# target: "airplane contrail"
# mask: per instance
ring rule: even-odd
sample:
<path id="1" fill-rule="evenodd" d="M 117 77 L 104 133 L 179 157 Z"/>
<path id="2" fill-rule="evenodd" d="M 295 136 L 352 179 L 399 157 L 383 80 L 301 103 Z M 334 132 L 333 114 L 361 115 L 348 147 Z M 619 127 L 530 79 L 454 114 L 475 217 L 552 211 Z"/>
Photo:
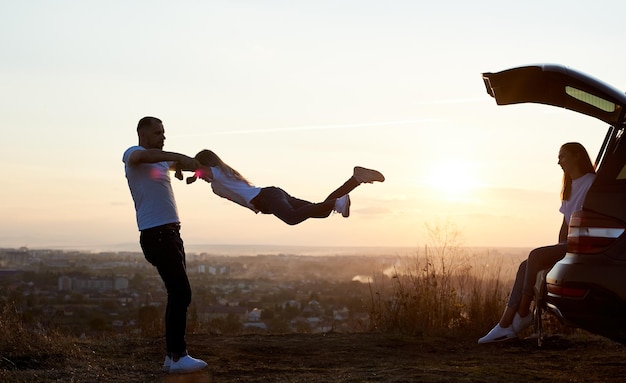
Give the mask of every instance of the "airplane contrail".
<path id="1" fill-rule="evenodd" d="M 466 104 L 485 101 L 485 97 L 467 97 L 465 98 L 455 98 L 436 100 L 422 102 L 416 103 L 423 105 L 434 105 L 457 104 Z"/>
<path id="2" fill-rule="evenodd" d="M 250 129 L 240 130 L 209 132 L 203 134 L 181 135 L 176 135 L 176 137 L 193 137 L 213 135 L 230 135 L 239 134 L 262 133 L 285 132 L 311 130 L 338 129 L 363 128 L 366 127 L 389 126 L 398 125 L 407 125 L 441 121 L 441 119 L 429 118 L 424 119 L 405 120 L 381 122 L 348 124 L 326 125 L 303 126 L 276 128 Z"/>

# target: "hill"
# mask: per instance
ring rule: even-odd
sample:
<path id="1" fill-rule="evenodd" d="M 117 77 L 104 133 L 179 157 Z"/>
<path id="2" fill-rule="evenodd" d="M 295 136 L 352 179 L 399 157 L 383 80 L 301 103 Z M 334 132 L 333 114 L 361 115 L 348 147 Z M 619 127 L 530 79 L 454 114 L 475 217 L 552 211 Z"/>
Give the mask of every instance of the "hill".
<path id="1" fill-rule="evenodd" d="M 207 360 L 209 367 L 201 372 L 185 375 L 172 375 L 161 372 L 163 338 L 134 338 L 124 337 L 95 340 L 77 340 L 72 342 L 75 349 L 67 354 L 40 354 L 30 359 L 26 350 L 19 359 L 6 355 L 0 356 L 0 382 L 210 382 L 215 383 L 238 382 L 437 382 L 520 382 L 537 381 L 560 382 L 623 382 L 626 378 L 626 350 L 622 345 L 584 333 L 550 337 L 540 349 L 532 338 L 504 344 L 477 345 L 475 335 L 463 338 L 441 337 L 400 337 L 370 333 L 348 334 L 331 333 L 325 334 L 253 335 L 223 336 L 204 334 L 192 334 L 187 337 L 192 355 Z"/>

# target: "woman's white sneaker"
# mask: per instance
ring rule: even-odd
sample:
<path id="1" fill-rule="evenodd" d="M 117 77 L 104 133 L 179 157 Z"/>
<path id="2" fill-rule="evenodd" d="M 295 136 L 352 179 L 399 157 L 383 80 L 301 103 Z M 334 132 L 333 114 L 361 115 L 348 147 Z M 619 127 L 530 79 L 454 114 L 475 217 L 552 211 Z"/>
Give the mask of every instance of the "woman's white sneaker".
<path id="1" fill-rule="evenodd" d="M 479 345 L 480 344 L 505 341 L 517 338 L 517 336 L 515 332 L 511 326 L 504 328 L 497 324 L 488 334 L 478 340 Z"/>
<path id="2" fill-rule="evenodd" d="M 527 314 L 525 317 L 521 317 L 518 313 L 516 313 L 513 319 L 512 325 L 513 329 L 516 333 L 519 333 L 531 326 L 532 323 L 534 318 L 533 317 L 532 313 Z"/>

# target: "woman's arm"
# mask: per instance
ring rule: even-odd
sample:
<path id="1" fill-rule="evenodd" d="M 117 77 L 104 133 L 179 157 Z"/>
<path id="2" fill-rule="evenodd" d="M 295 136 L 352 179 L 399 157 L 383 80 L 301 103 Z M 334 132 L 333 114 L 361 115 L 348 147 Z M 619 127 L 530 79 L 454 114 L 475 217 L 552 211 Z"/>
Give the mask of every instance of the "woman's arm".
<path id="1" fill-rule="evenodd" d="M 559 234 L 559 243 L 566 243 L 567 241 L 568 229 L 568 225 L 565 220 L 565 218 L 563 218 L 562 226 L 561 226 Z"/>

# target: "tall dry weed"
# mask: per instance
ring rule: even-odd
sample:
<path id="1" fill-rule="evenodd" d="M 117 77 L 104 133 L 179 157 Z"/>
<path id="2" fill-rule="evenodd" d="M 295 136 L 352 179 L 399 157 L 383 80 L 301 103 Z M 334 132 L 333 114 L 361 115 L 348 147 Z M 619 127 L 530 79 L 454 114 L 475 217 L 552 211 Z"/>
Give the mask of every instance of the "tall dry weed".
<path id="1" fill-rule="evenodd" d="M 370 283 L 370 295 L 368 303 L 372 330 L 413 335 L 424 334 L 451 334 L 476 330 L 483 331 L 486 323 L 490 325 L 499 320 L 508 292 L 508 285 L 500 279 L 501 267 L 495 262 L 490 262 L 490 267 L 485 267 L 484 261 L 490 258 L 488 254 L 477 254 L 462 246 L 460 235 L 451 225 L 429 227 L 430 239 L 431 243 L 421 250 L 417 250 L 415 255 L 398 259 L 396 263 L 375 275 Z"/>

